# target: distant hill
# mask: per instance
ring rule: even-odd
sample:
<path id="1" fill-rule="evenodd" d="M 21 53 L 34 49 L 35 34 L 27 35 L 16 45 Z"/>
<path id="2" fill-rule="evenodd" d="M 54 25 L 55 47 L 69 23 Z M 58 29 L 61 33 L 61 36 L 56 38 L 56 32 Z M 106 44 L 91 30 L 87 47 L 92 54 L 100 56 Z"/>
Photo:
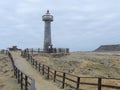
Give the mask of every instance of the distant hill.
<path id="1" fill-rule="evenodd" d="M 94 51 L 102 52 L 106 51 L 104 52 L 109 51 L 120 51 L 120 44 L 115 44 L 117 45 L 102 45 L 98 48 Z"/>

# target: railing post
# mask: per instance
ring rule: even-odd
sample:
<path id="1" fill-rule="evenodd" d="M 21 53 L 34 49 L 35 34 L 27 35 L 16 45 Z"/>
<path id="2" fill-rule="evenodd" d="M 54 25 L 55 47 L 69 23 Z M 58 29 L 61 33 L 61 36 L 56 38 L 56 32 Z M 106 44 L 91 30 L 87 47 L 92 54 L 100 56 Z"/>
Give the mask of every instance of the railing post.
<path id="1" fill-rule="evenodd" d="M 28 51 L 24 50 L 24 57 L 26 57 L 26 52 Z"/>
<path id="2" fill-rule="evenodd" d="M 34 65 L 34 59 L 31 60 L 33 60 L 32 64 L 33 62 L 33 67 Z"/>
<path id="3" fill-rule="evenodd" d="M 36 70 L 37 68 L 37 60 L 36 62 Z"/>
<path id="4" fill-rule="evenodd" d="M 27 48 L 24 52 L 24 56 L 26 59 L 27 53 Z"/>
<path id="5" fill-rule="evenodd" d="M 17 74 L 18 78 L 18 83 L 20 83 L 20 73 L 19 69 Z"/>
<path id="6" fill-rule="evenodd" d="M 31 64 L 32 62 L 32 55 L 31 57 Z"/>
<path id="7" fill-rule="evenodd" d="M 39 71 L 40 73 L 41 66 L 40 62 L 39 65 Z"/>
<path id="8" fill-rule="evenodd" d="M 14 72 L 14 77 L 16 75 L 15 66 L 14 64 L 13 68 Z"/>
<path id="9" fill-rule="evenodd" d="M 101 78 L 98 78 L 98 90 L 101 90 L 101 86 L 102 80 Z"/>
<path id="10" fill-rule="evenodd" d="M 17 67 L 15 69 L 15 73 L 16 73 L 15 75 L 17 80 Z"/>
<path id="11" fill-rule="evenodd" d="M 65 73 L 63 73 L 63 76 L 62 87 L 64 90 L 65 82 Z"/>
<path id="12" fill-rule="evenodd" d="M 54 79 L 53 79 L 55 83 L 56 79 L 56 69 L 54 72 Z"/>
<path id="13" fill-rule="evenodd" d="M 29 61 L 29 55 L 28 53 L 28 58 L 27 58 Z"/>
<path id="14" fill-rule="evenodd" d="M 29 61 L 31 57 L 29 53 L 29 59 L 28 59 Z"/>
<path id="15" fill-rule="evenodd" d="M 14 75 L 16 78 L 16 67 L 14 67 Z"/>
<path id="16" fill-rule="evenodd" d="M 21 90 L 23 89 L 23 73 L 21 71 Z"/>
<path id="17" fill-rule="evenodd" d="M 25 57 L 25 50 L 23 50 L 23 57 Z"/>
<path id="18" fill-rule="evenodd" d="M 77 77 L 77 89 L 75 90 L 79 90 L 80 84 L 80 77 Z"/>
<path id="19" fill-rule="evenodd" d="M 47 77 L 49 80 L 49 75 L 50 67 L 48 67 L 48 73 Z"/>
<path id="20" fill-rule="evenodd" d="M 44 76 L 44 63 L 42 69 L 42 73 Z"/>
<path id="21" fill-rule="evenodd" d="M 28 78 L 25 74 L 25 90 L 28 90 L 28 81 L 27 83 L 28 79 Z"/>

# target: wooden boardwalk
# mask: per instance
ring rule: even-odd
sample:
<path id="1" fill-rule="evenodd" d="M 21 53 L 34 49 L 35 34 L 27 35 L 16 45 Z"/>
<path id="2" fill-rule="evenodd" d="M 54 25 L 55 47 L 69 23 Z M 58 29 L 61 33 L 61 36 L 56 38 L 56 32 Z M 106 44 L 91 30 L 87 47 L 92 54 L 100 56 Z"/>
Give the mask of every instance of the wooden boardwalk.
<path id="1" fill-rule="evenodd" d="M 20 56 L 20 52 L 11 52 L 12 55 L 15 61 L 15 63 L 19 69 L 34 79 L 35 79 L 35 84 L 36 90 L 64 90 L 62 89 L 61 89 L 55 85 L 54 84 L 53 82 L 46 80 L 40 75 L 40 73 L 35 70 L 25 59 Z"/>

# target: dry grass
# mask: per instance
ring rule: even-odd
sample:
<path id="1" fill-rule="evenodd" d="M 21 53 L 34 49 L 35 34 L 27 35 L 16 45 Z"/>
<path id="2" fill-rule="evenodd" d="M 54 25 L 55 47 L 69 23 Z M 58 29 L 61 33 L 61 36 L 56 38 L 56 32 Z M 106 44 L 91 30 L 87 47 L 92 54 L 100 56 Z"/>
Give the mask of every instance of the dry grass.
<path id="1" fill-rule="evenodd" d="M 9 59 L 9 58 L 2 54 L 0 54 L 0 90 L 20 90 L 20 86 L 18 85 L 16 80 L 15 79 L 13 75 L 13 71 L 11 63 Z"/>
<path id="2" fill-rule="evenodd" d="M 35 59 L 39 60 L 38 61 L 43 63 L 57 70 L 62 71 L 76 75 L 82 77 L 98 77 L 115 78 L 120 78 L 120 57 L 119 53 L 98 53 L 92 52 L 89 52 L 85 53 L 72 53 L 69 55 L 61 57 L 54 57 L 50 55 L 44 56 L 38 55 L 34 55 Z M 120 80 L 104 79 L 102 80 L 102 84 L 108 85 L 119 86 L 120 86 Z M 81 78 L 81 82 L 97 83 L 95 84 L 97 84 L 98 80 L 96 79 L 85 78 Z M 88 90 L 88 87 L 91 90 L 97 90 L 97 86 L 85 85 L 82 84 L 81 87 L 84 90 Z M 112 89 L 103 87 L 102 90 L 120 90 L 118 89 Z M 67 81 L 66 82 L 71 84 L 72 85 L 76 86 L 77 85 L 71 82 Z M 70 78 L 74 79 L 74 77 L 72 77 Z"/>
<path id="3" fill-rule="evenodd" d="M 47 65 L 48 65 L 53 68 L 58 70 L 70 73 L 81 76 L 85 76 L 100 77 L 107 77 L 116 78 L 120 78 L 120 56 L 115 54 L 116 55 L 112 54 L 108 54 L 94 53 L 91 52 L 87 53 L 72 53 L 69 55 L 57 58 L 49 56 L 50 57 L 45 57 L 40 55 L 36 55 L 33 57 L 36 57 L 34 58 L 41 62 Z"/>

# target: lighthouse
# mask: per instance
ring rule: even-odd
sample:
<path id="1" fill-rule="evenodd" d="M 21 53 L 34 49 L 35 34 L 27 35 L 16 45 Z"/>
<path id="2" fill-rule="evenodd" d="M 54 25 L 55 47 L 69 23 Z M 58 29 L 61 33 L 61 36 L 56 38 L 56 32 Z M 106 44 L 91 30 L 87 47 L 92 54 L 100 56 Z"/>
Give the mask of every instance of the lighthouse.
<path id="1" fill-rule="evenodd" d="M 53 16 L 51 15 L 50 14 L 49 10 L 47 10 L 46 14 L 42 16 L 42 20 L 45 22 L 44 33 L 44 50 L 46 53 L 48 49 L 52 48 L 51 35 L 51 23 L 53 20 Z"/>

